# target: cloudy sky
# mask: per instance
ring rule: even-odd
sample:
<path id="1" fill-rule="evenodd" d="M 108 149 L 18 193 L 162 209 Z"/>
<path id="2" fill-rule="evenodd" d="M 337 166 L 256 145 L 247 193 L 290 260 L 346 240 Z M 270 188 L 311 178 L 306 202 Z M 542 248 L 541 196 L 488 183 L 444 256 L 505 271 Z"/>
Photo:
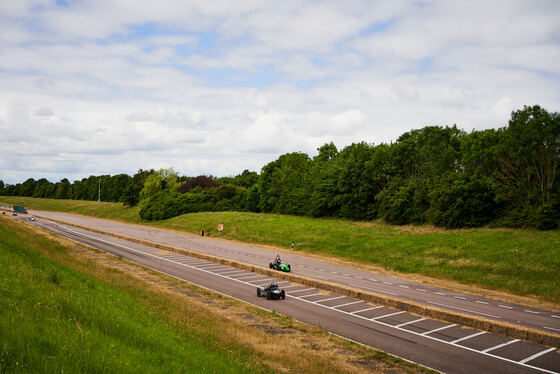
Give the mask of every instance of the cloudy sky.
<path id="1" fill-rule="evenodd" d="M 209 1 L 157 0 L 0 0 L 0 179 L 9 184 L 40 177 L 55 182 L 65 177 L 71 181 L 92 175 L 134 173 L 139 169 L 174 167 L 181 175 L 235 175 L 246 169 L 257 170 L 283 153 L 299 151 L 314 155 L 318 146 L 331 141 L 340 149 L 354 142 L 380 143 L 395 140 L 401 133 L 428 125 L 457 125 L 467 131 L 505 126 L 512 111 L 536 103 L 553 112 L 560 111 L 560 0 L 426 1 L 307 1 L 215 0 Z"/>

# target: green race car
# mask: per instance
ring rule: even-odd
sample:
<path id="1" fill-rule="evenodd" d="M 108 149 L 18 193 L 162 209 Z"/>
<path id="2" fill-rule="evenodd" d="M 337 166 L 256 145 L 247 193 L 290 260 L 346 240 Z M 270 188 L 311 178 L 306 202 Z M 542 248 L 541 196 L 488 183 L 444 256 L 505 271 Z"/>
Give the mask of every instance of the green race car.
<path id="1" fill-rule="evenodd" d="M 291 268 L 290 264 L 286 264 L 282 263 L 282 262 L 279 255 L 277 255 L 275 260 L 274 261 L 274 262 L 269 263 L 269 268 L 285 272 L 290 272 Z"/>

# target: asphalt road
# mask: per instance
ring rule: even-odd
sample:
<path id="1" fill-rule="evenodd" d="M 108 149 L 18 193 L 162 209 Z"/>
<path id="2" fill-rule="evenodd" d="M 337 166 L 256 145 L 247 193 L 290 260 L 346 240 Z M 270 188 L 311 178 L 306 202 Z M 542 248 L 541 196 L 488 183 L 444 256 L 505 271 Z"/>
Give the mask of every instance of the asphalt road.
<path id="1" fill-rule="evenodd" d="M 494 320 L 506 322 L 554 333 L 560 333 L 560 313 L 514 304 L 452 291 L 423 284 L 332 264 L 299 256 L 295 252 L 282 255 L 282 260 L 292 266 L 293 273 L 340 284 L 347 286 L 440 308 Z M 36 211 L 30 213 L 39 215 L 129 236 L 208 254 L 232 259 L 247 263 L 266 267 L 273 260 L 277 253 L 272 250 L 211 238 L 171 232 L 150 227 L 56 212 Z"/>
<path id="2" fill-rule="evenodd" d="M 283 281 L 277 281 L 287 294 L 286 300 L 270 301 L 256 296 L 256 286 L 267 285 L 271 278 L 219 264 L 153 248 L 85 230 L 37 219 L 34 224 L 67 237 L 114 254 L 128 260 L 154 269 L 169 275 L 216 291 L 249 303 L 293 317 L 300 321 L 319 326 L 333 333 L 440 371 L 451 373 L 531 373 L 535 372 L 560 373 L 560 355 L 556 349 L 437 321 L 418 317 L 401 311 Z M 206 239 L 200 238 L 201 244 L 208 244 Z M 195 240 L 192 236 L 183 240 Z M 138 225 L 135 230 L 143 231 Z M 150 233 L 154 229 L 146 228 Z"/>

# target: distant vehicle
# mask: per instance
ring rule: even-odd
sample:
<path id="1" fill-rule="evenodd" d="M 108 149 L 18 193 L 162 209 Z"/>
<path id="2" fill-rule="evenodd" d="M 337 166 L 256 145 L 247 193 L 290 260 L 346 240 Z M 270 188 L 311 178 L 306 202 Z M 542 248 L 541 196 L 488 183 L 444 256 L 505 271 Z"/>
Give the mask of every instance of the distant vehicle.
<path id="1" fill-rule="evenodd" d="M 30 221 L 35 221 L 35 217 L 33 216 L 31 216 L 30 219 Z"/>
<path id="2" fill-rule="evenodd" d="M 269 263 L 269 268 L 285 272 L 290 272 L 291 268 L 291 267 L 288 263 L 287 265 L 282 263 L 282 262 L 279 255 L 277 255 L 274 261 L 274 262 Z"/>
<path id="3" fill-rule="evenodd" d="M 17 216 L 17 213 L 15 212 L 11 215 L 16 216 Z"/>
<path id="4" fill-rule="evenodd" d="M 285 299 L 285 291 L 279 289 L 277 283 L 273 281 L 271 281 L 269 285 L 270 286 L 264 287 L 266 288 L 260 287 L 257 288 L 257 296 L 260 297 L 266 297 L 268 301 L 269 300 L 274 299 Z"/>

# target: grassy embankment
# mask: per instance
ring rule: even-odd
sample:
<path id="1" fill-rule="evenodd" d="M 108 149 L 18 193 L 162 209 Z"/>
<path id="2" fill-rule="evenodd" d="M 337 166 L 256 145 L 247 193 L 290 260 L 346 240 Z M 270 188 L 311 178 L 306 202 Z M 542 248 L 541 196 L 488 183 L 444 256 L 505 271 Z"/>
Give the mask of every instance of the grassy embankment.
<path id="1" fill-rule="evenodd" d="M 560 304 L 560 231 L 542 231 L 523 229 L 496 229 L 484 228 L 453 230 L 445 230 L 427 226 L 391 226 L 378 221 L 370 222 L 355 222 L 338 219 L 316 219 L 281 215 L 228 212 L 218 213 L 193 213 L 158 222 L 144 222 L 138 218 L 138 208 L 125 208 L 120 204 L 26 198 L 26 205 L 31 208 L 62 211 L 139 223 L 195 233 L 202 229 L 209 230 L 212 235 L 217 235 L 216 224 L 222 222 L 225 226 L 224 238 L 289 248 L 293 239 L 297 251 L 329 255 L 362 263 L 381 266 L 389 270 L 412 274 L 419 274 L 505 292 L 521 296 L 530 296 L 549 303 Z M 22 198 L 0 197 L 0 202 L 17 203 Z"/>
<path id="2" fill-rule="evenodd" d="M 114 257 L 31 227 L 3 215 L 0 219 L 0 360 L 0 372 L 73 372 L 164 372 L 257 373 L 285 371 L 317 373 L 328 372 L 338 373 L 385 372 L 419 373 L 428 371 L 385 354 L 331 336 L 319 328 L 299 324 L 292 320 L 172 279 Z"/>

